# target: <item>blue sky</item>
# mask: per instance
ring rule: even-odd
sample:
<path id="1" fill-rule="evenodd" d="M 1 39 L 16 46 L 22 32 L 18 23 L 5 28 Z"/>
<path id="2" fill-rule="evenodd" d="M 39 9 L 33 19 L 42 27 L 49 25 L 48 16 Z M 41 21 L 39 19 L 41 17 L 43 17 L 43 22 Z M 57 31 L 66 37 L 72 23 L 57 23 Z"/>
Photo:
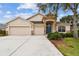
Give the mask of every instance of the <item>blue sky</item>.
<path id="1" fill-rule="evenodd" d="M 37 4 L 31 3 L 24 4 L 26 3 L 22 4 L 24 3 L 0 3 L 0 23 L 5 23 L 9 21 L 14 19 L 15 18 L 19 16 L 25 19 L 26 19 L 31 16 L 37 13 L 38 13 L 38 7 L 35 5 Z M 72 12 L 71 11 L 64 13 L 66 12 L 64 12 L 60 9 L 58 13 L 58 19 L 60 19 L 60 18 L 69 14 L 72 15 Z"/>
<path id="2" fill-rule="evenodd" d="M 1 4 L 0 2 L 0 23 L 5 23 L 9 21 L 14 19 L 15 18 L 19 16 L 24 18 L 25 19 L 26 19 L 31 16 L 37 13 L 38 12 L 38 8 L 37 8 L 36 4 L 31 4 L 27 3 L 29 4 L 17 3 L 3 3 Z"/>

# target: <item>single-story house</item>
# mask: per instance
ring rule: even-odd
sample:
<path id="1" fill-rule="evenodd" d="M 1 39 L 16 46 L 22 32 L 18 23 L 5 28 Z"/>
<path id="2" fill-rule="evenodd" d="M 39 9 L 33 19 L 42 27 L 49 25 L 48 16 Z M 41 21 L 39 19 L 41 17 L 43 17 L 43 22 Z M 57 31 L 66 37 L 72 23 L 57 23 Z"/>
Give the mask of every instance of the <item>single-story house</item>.
<path id="1" fill-rule="evenodd" d="M 35 15 L 34 15 L 31 17 L 27 19 L 22 19 L 21 17 L 17 17 L 17 18 L 7 23 L 6 31 L 8 32 L 8 35 L 42 35 L 52 32 L 65 32 L 63 33 L 71 31 L 70 30 L 70 24 L 66 24 L 62 23 L 56 21 L 55 16 L 49 15 L 46 16 L 39 13 Z"/>

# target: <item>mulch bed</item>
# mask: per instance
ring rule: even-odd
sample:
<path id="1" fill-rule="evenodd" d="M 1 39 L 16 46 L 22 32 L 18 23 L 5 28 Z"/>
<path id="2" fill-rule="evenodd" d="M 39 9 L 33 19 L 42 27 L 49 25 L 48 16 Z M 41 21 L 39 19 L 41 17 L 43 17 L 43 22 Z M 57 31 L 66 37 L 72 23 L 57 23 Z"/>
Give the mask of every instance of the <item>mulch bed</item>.
<path id="1" fill-rule="evenodd" d="M 53 43 L 57 48 L 62 45 L 65 47 L 68 47 L 67 44 L 66 45 L 63 39 L 60 40 L 50 40 L 52 44 Z"/>

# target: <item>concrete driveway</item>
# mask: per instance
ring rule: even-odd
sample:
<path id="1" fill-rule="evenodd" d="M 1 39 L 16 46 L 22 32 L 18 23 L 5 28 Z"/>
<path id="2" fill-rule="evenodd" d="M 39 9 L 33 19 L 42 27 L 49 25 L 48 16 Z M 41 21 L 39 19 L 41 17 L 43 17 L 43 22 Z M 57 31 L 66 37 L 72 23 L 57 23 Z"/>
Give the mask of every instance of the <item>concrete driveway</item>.
<path id="1" fill-rule="evenodd" d="M 0 56 L 62 56 L 62 55 L 54 45 L 50 43 L 50 41 L 44 36 L 7 36 L 5 37 L 0 37 Z"/>

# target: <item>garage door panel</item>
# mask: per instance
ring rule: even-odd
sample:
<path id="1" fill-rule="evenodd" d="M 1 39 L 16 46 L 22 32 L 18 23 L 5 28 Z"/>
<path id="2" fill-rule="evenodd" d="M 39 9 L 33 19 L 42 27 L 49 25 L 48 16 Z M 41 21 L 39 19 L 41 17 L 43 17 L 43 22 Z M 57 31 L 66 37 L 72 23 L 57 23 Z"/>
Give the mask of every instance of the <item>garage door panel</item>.
<path id="1" fill-rule="evenodd" d="M 44 27 L 35 27 L 34 32 L 35 35 L 43 35 L 44 33 Z"/>
<path id="2" fill-rule="evenodd" d="M 17 26 L 19 27 L 10 27 L 10 35 L 26 35 L 31 34 L 30 27 L 23 27 Z"/>

